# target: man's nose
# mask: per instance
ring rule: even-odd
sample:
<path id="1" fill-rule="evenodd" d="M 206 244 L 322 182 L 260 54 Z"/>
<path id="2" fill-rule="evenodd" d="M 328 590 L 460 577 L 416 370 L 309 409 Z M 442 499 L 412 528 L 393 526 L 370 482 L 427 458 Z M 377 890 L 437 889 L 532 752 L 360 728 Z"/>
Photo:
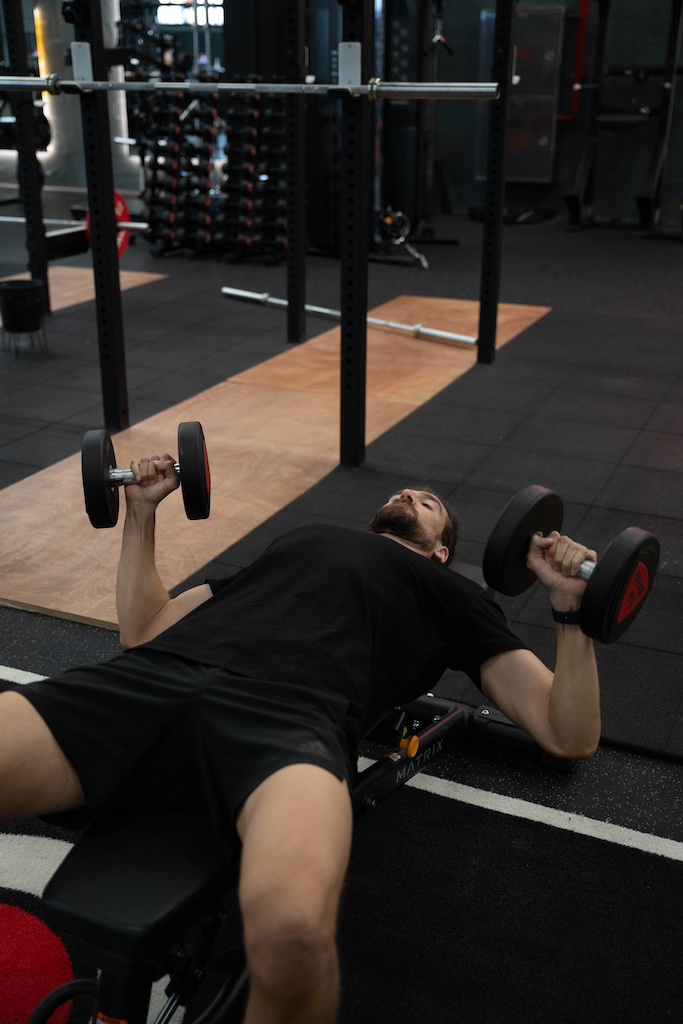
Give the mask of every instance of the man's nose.
<path id="1" fill-rule="evenodd" d="M 403 489 L 400 496 L 404 500 L 410 503 L 414 502 L 414 497 L 413 492 L 409 489 Z"/>

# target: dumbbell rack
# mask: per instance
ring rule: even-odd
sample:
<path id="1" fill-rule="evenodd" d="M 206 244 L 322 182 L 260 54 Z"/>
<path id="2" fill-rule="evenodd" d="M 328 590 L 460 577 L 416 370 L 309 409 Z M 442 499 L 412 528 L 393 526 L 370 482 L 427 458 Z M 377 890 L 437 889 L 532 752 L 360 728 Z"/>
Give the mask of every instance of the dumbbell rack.
<path id="1" fill-rule="evenodd" d="M 256 93 L 233 96 L 226 112 L 228 161 L 221 189 L 220 219 L 223 232 L 223 248 L 228 259 L 238 260 L 255 255 L 271 259 L 282 258 L 286 248 L 286 111 L 284 98 Z M 252 75 L 247 81 L 257 85 L 261 79 Z"/>
<path id="2" fill-rule="evenodd" d="M 228 97 L 226 111 L 218 110 L 218 93 L 189 100 L 182 93 L 160 94 L 150 107 L 146 148 L 149 155 L 146 166 L 143 198 L 150 239 L 157 255 L 179 252 L 217 255 L 233 261 L 256 256 L 273 262 L 285 256 L 287 223 L 286 174 L 286 111 L 284 98 L 256 93 Z M 227 159 L 220 185 L 213 180 L 217 134 L 224 129 L 227 135 Z"/>
<path id="3" fill-rule="evenodd" d="M 152 107 L 147 146 L 150 156 L 145 169 L 145 189 L 142 196 L 152 244 L 157 255 L 176 250 L 196 251 L 211 245 L 209 229 L 211 222 L 213 156 L 217 132 L 217 93 L 191 99 L 183 93 L 157 95 Z"/>

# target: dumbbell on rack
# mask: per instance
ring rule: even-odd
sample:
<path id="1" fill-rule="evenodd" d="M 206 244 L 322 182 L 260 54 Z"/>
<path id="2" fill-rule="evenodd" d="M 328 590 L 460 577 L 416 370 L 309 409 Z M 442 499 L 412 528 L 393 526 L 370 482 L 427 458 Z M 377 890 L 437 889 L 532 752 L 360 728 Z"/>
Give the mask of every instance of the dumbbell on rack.
<path id="1" fill-rule="evenodd" d="M 585 561 L 577 575 L 587 583 L 580 609 L 580 627 L 585 634 L 603 643 L 614 642 L 629 628 L 641 610 L 651 589 L 659 563 L 660 545 L 655 536 L 637 527 L 629 527 L 613 538 L 597 562 Z M 561 531 L 564 504 L 559 496 L 545 487 L 532 484 L 518 493 L 505 507 L 486 544 L 482 565 L 485 581 L 491 589 L 507 596 L 518 596 L 535 582 L 537 576 L 525 565 L 531 537 L 540 532 L 545 536 L 554 530 Z"/>
<path id="2" fill-rule="evenodd" d="M 82 472 L 86 511 L 93 526 L 97 528 L 111 528 L 117 524 L 119 511 L 119 486 L 136 483 L 132 469 L 117 469 L 111 436 L 104 430 L 90 430 L 85 433 L 82 449 Z M 200 422 L 184 422 L 178 426 L 178 462 L 174 467 L 179 476 L 186 515 L 191 520 L 208 518 L 210 511 L 210 475 L 206 444 Z"/>

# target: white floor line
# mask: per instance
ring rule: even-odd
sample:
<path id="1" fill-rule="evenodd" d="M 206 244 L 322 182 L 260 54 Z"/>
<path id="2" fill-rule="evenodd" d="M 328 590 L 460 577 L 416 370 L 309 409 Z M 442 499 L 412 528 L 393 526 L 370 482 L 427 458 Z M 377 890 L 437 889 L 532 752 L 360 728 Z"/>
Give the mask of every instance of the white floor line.
<path id="1" fill-rule="evenodd" d="M 0 835 L 0 887 L 19 890 L 37 896 L 41 896 L 45 886 L 72 847 L 70 842 L 53 838 L 5 833 Z"/>
<path id="2" fill-rule="evenodd" d="M 43 679 L 47 677 L 6 666 L 0 665 L 0 680 L 13 683 L 24 684 Z"/>
<path id="3" fill-rule="evenodd" d="M 599 820 L 483 790 L 422 773 L 417 775 L 406 784 L 418 789 L 485 809 L 537 822 L 561 829 L 679 861 L 683 861 L 683 843 Z M 372 764 L 372 760 L 362 757 L 357 762 L 360 771 Z"/>

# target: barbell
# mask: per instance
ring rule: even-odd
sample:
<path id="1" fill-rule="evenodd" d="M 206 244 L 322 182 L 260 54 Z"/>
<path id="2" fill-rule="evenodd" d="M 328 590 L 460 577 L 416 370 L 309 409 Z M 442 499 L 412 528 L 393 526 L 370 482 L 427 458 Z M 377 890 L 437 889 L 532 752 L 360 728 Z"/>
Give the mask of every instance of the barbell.
<path id="1" fill-rule="evenodd" d="M 280 83 L 164 82 L 67 80 L 56 74 L 44 77 L 0 76 L 0 91 L 20 91 L 47 92 L 52 95 L 63 93 L 84 93 L 96 91 L 216 93 L 216 92 L 285 95 L 328 95 L 333 98 L 340 98 L 345 96 L 375 100 L 407 100 L 411 99 L 454 100 L 495 100 L 500 96 L 498 83 L 460 83 L 384 82 L 379 78 L 373 78 L 366 84 Z"/>
<path id="2" fill-rule="evenodd" d="M 117 524 L 119 512 L 119 487 L 136 483 L 133 470 L 116 468 L 115 454 L 111 437 L 105 429 L 88 430 L 84 436 L 82 448 L 82 476 L 86 511 L 92 525 L 97 528 L 112 528 Z M 178 461 L 174 467 L 179 476 L 186 515 L 192 520 L 209 518 L 210 510 L 210 494 L 211 488 L 209 464 L 203 429 L 200 422 L 182 422 L 178 428 Z"/>
<path id="3" fill-rule="evenodd" d="M 476 345 L 477 339 L 471 336 L 425 327 L 420 323 L 412 325 L 367 316 L 366 321 L 369 326 L 383 328 L 409 334 L 416 338 L 423 338 L 445 344 L 472 347 Z M 225 286 L 220 291 L 225 297 L 264 305 L 279 308 L 288 308 L 288 300 L 275 297 L 266 292 L 261 293 Z M 309 313 L 333 320 L 340 321 L 342 316 L 341 311 L 306 303 L 303 310 Z"/>
<path id="4" fill-rule="evenodd" d="M 89 210 L 84 221 L 78 221 L 48 218 L 43 220 L 43 225 L 54 229 L 45 233 L 48 250 L 48 260 L 55 260 L 86 252 L 91 248 L 91 224 Z M 113 196 L 114 213 L 116 220 L 116 244 L 119 258 L 123 256 L 127 249 L 133 232 L 146 233 L 149 229 L 149 223 L 132 221 L 125 199 L 118 193 L 114 191 Z M 0 223 L 26 224 L 26 217 L 2 216 L 0 218 Z"/>
<path id="5" fill-rule="evenodd" d="M 579 624 L 585 634 L 603 643 L 614 642 L 631 626 L 650 592 L 659 564 L 660 544 L 654 535 L 635 526 L 624 530 L 613 539 L 597 562 L 586 561 L 581 565 L 578 576 L 587 583 L 582 599 Z M 526 565 L 531 536 L 540 532 L 545 536 L 555 530 L 560 531 L 563 519 L 563 502 L 557 494 L 539 485 L 531 485 L 518 493 L 504 508 L 486 543 L 482 566 L 485 581 L 491 589 L 507 596 L 516 596 L 525 592 L 538 578 Z"/>

